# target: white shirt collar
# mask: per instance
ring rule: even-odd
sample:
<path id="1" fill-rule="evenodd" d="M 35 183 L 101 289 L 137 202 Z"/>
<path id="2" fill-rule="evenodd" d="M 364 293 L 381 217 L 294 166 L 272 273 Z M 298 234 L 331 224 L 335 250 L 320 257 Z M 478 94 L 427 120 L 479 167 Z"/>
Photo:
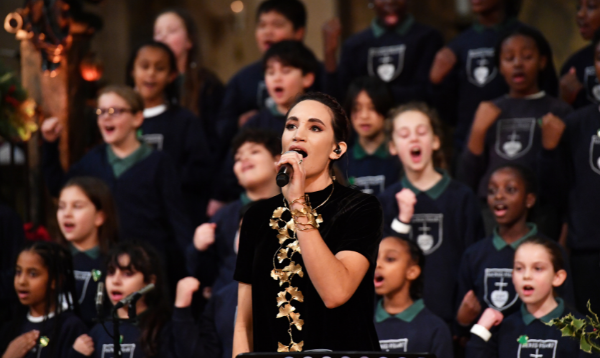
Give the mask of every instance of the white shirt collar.
<path id="1" fill-rule="evenodd" d="M 154 107 L 148 108 L 143 109 L 143 114 L 144 118 L 148 118 L 157 116 L 163 113 L 167 110 L 167 106 L 166 104 L 162 104 Z"/>

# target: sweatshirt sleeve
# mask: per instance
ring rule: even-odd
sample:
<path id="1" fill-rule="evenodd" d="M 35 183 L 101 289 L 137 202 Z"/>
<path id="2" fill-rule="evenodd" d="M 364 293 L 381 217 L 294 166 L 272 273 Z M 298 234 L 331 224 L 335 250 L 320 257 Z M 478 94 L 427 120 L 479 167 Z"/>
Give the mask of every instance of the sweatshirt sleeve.
<path id="1" fill-rule="evenodd" d="M 214 323 L 210 317 L 205 314 L 197 325 L 194 321 L 191 306 L 184 308 L 175 308 L 173 312 L 172 321 L 172 341 L 177 358 L 191 357 L 214 358 L 219 358 L 221 353 L 219 342 Z"/>
<path id="2" fill-rule="evenodd" d="M 476 155 L 470 151 L 467 146 L 462 154 L 457 173 L 457 179 L 471 188 L 474 192 L 478 192 L 479 184 L 485 172 L 486 166 L 485 152 L 480 155 Z"/>
<path id="3" fill-rule="evenodd" d="M 456 309 L 457 313 L 465 296 L 469 291 L 473 289 L 473 281 L 470 264 L 469 252 L 468 251 L 463 254 L 461 261 L 458 274 L 457 286 Z"/>
<path id="4" fill-rule="evenodd" d="M 185 146 L 186 150 L 186 158 L 182 172 L 182 183 L 184 188 L 193 188 L 197 191 L 206 190 L 210 185 L 213 173 L 213 157 L 211 153 L 209 143 L 204 128 L 199 119 L 190 117 Z"/>
<path id="5" fill-rule="evenodd" d="M 465 358 L 498 358 L 497 337 L 497 330 L 491 334 L 492 336 L 488 342 L 484 341 L 480 336 L 473 334 L 468 342 L 466 347 Z"/>
<path id="6" fill-rule="evenodd" d="M 462 206 L 464 209 L 462 218 L 465 220 L 463 230 L 463 250 L 467 248 L 479 240 L 485 237 L 485 231 L 479 202 L 475 194 L 469 189 L 465 189 L 468 190 Z"/>
<path id="7" fill-rule="evenodd" d="M 449 328 L 444 324 L 437 328 L 433 336 L 433 344 L 430 353 L 436 354 L 436 357 L 443 358 L 454 358 L 453 352 L 454 353 L 452 338 Z"/>
<path id="8" fill-rule="evenodd" d="M 61 188 L 66 180 L 66 174 L 61 165 L 60 161 L 58 145 L 60 144 L 58 140 L 52 143 L 44 141 L 42 145 L 42 155 L 41 164 L 44 180 L 50 193 L 54 197 L 58 197 Z"/>
<path id="9" fill-rule="evenodd" d="M 73 315 L 63 324 L 60 331 L 60 335 L 58 340 L 60 344 L 58 352 L 59 352 L 58 357 L 67 357 L 73 354 L 78 354 L 72 347 L 75 341 L 79 336 L 88 332 L 88 330 L 84 323 L 77 317 Z"/>

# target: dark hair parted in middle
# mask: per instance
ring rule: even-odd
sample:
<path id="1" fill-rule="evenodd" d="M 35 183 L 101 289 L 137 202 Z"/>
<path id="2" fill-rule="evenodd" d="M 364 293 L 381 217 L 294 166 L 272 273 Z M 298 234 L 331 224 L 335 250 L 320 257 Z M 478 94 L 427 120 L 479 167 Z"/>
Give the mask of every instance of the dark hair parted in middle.
<path id="1" fill-rule="evenodd" d="M 319 67 L 319 63 L 313 52 L 300 41 L 289 40 L 285 40 L 274 44 L 265 52 L 262 62 L 264 71 L 266 71 L 269 62 L 272 60 L 280 62 L 282 65 L 297 68 L 301 70 L 303 75 L 310 73 L 316 74 Z"/>
<path id="2" fill-rule="evenodd" d="M 232 140 L 232 151 L 234 155 L 241 146 L 249 142 L 263 145 L 272 155 L 274 157 L 281 154 L 281 140 L 280 135 L 271 130 L 249 128 L 245 128 Z"/>
<path id="3" fill-rule="evenodd" d="M 135 89 L 135 80 L 133 77 L 133 73 L 135 62 L 141 50 L 147 47 L 158 49 L 164 51 L 169 60 L 169 73 L 178 73 L 176 57 L 169 47 L 163 43 L 152 40 L 143 43 L 137 47 L 132 53 L 127 63 L 126 72 L 126 84 Z M 176 83 L 172 80 L 165 88 L 164 93 L 166 101 L 170 104 L 174 104 L 178 103 L 179 93 Z"/>
<path id="4" fill-rule="evenodd" d="M 256 14 L 256 19 L 257 21 L 262 14 L 274 11 L 282 15 L 291 22 L 295 30 L 306 27 L 306 21 L 307 17 L 306 13 L 306 9 L 303 3 L 298 0 L 266 0 L 261 3 L 258 8 Z"/>
<path id="5" fill-rule="evenodd" d="M 344 108 L 348 114 L 351 114 L 357 97 L 363 90 L 369 96 L 377 113 L 385 117 L 393 106 L 394 102 L 391 92 L 387 84 L 379 78 L 375 77 L 364 76 L 356 79 L 349 86 L 344 104 Z"/>

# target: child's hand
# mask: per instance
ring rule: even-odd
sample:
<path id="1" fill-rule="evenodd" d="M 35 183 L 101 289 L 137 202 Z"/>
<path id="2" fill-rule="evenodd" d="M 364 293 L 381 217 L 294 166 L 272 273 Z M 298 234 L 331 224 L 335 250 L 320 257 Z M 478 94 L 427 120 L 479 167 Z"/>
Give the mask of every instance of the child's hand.
<path id="1" fill-rule="evenodd" d="M 187 277 L 180 280 L 177 285 L 176 294 L 175 307 L 179 308 L 183 308 L 191 306 L 193 293 L 199 290 L 200 285 L 200 281 L 193 277 Z"/>
<path id="2" fill-rule="evenodd" d="M 473 124 L 473 131 L 478 130 L 485 134 L 487 131 L 494 123 L 502 111 L 493 103 L 488 101 L 484 101 L 480 103 L 480 104 L 476 112 Z"/>
<path id="3" fill-rule="evenodd" d="M 484 327 L 489 331 L 493 326 L 497 326 L 498 325 L 502 322 L 503 318 L 503 314 L 500 312 L 496 310 L 491 308 L 487 308 L 484 312 L 480 319 L 479 318 L 478 324 Z"/>
<path id="4" fill-rule="evenodd" d="M 45 141 L 50 143 L 54 142 L 59 138 L 63 128 L 62 124 L 60 122 L 58 117 L 51 117 L 44 120 L 41 126 L 41 132 L 43 137 Z"/>
<path id="5" fill-rule="evenodd" d="M 25 356 L 29 350 L 31 350 L 37 343 L 39 336 L 39 331 L 35 330 L 32 330 L 21 335 L 12 340 L 8 346 L 6 350 L 2 356 L 2 358 L 21 358 Z"/>
<path id="6" fill-rule="evenodd" d="M 403 223 L 408 224 L 411 220 L 414 213 L 414 206 L 417 202 L 416 195 L 409 189 L 405 188 L 396 194 L 396 199 L 398 204 L 399 210 L 399 214 L 398 219 Z"/>
<path id="7" fill-rule="evenodd" d="M 213 199 L 211 199 L 208 204 L 207 207 L 206 214 L 208 217 L 212 217 L 218 211 L 223 207 L 226 206 L 224 202 Z"/>
<path id="8" fill-rule="evenodd" d="M 542 119 L 542 144 L 545 150 L 550 150 L 555 149 L 559 143 L 563 132 L 566 126 L 562 120 L 551 113 L 547 113 Z"/>
<path id="9" fill-rule="evenodd" d="M 94 343 L 92 338 L 86 334 L 84 334 L 79 336 L 76 340 L 73 345 L 73 349 L 81 354 L 86 356 L 90 356 L 93 354 L 94 350 Z"/>
<path id="10" fill-rule="evenodd" d="M 246 122 L 252 117 L 257 114 L 258 114 L 258 110 L 251 110 L 249 111 L 244 113 L 239 116 L 238 121 L 238 128 L 239 128 L 243 127 Z"/>
<path id="11" fill-rule="evenodd" d="M 457 316 L 457 320 L 461 325 L 466 326 L 472 324 L 481 312 L 481 306 L 476 296 L 471 289 L 464 297 L 458 311 Z"/>
<path id="12" fill-rule="evenodd" d="M 443 80 L 453 68 L 457 62 L 457 58 L 455 54 L 449 47 L 444 47 L 438 51 L 435 57 L 434 62 L 431 68 L 430 73 L 430 81 L 434 84 L 440 84 Z"/>
<path id="13" fill-rule="evenodd" d="M 583 88 L 583 86 L 576 76 L 576 69 L 573 67 L 571 67 L 568 72 L 563 75 L 560 79 L 560 95 L 563 100 L 571 105 L 574 102 L 578 94 Z"/>
<path id="14" fill-rule="evenodd" d="M 195 248 L 199 251 L 203 252 L 207 250 L 215 241 L 215 237 L 216 223 L 204 223 L 196 228 L 193 240 Z"/>

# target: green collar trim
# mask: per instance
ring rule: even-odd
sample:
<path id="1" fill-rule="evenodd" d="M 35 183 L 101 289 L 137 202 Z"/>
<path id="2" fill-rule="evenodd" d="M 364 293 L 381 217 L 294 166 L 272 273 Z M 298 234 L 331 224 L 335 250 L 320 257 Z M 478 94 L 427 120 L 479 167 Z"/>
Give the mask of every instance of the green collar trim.
<path id="1" fill-rule="evenodd" d="M 92 259 L 97 259 L 100 255 L 101 251 L 99 246 L 96 246 L 88 250 L 82 251 L 80 251 L 71 244 L 69 244 L 70 249 L 71 253 L 73 256 L 79 253 L 83 253 L 90 257 Z"/>
<path id="2" fill-rule="evenodd" d="M 274 101 L 270 101 L 271 103 L 270 102 L 267 108 L 268 108 L 272 115 L 280 117 L 284 117 L 286 115 L 284 114 L 283 114 L 278 110 L 277 105 Z"/>
<path id="3" fill-rule="evenodd" d="M 379 323 L 384 321 L 389 318 L 393 317 L 401 320 L 408 323 L 412 322 L 417 315 L 425 308 L 424 301 L 420 299 L 414 302 L 413 304 L 403 311 L 399 313 L 394 315 L 390 315 L 383 307 L 383 300 L 379 301 L 376 309 L 375 318 L 376 322 Z"/>
<path id="4" fill-rule="evenodd" d="M 475 31 L 480 33 L 488 29 L 491 29 L 496 32 L 500 32 L 504 30 L 509 26 L 513 24 L 519 20 L 515 17 L 509 17 L 511 18 L 507 18 L 504 22 L 491 26 L 487 27 L 476 21 L 474 22 L 472 26 Z"/>
<path id="5" fill-rule="evenodd" d="M 242 205 L 243 206 L 244 206 L 252 202 L 252 201 L 248 196 L 246 192 L 243 192 L 240 196 L 240 201 Z"/>
<path id="6" fill-rule="evenodd" d="M 530 229 L 528 233 L 523 236 L 516 241 L 510 244 L 510 247 L 515 251 L 521 243 L 528 238 L 537 234 L 538 232 L 537 225 L 533 223 L 527 223 L 527 225 Z M 504 239 L 499 235 L 498 231 L 498 227 L 494 227 L 493 232 L 493 244 L 497 251 L 504 249 L 508 245 Z"/>
<path id="7" fill-rule="evenodd" d="M 554 319 L 559 317 L 563 315 L 564 310 L 565 306 L 564 307 L 564 302 L 561 298 L 557 297 L 555 299 L 558 305 L 555 309 L 546 315 L 540 318 L 543 323 L 547 323 Z M 523 321 L 526 325 L 528 325 L 535 321 L 537 318 L 527 311 L 525 304 L 521 304 L 521 313 Z"/>
<path id="8" fill-rule="evenodd" d="M 361 160 L 367 157 L 376 157 L 382 159 L 387 159 L 390 155 L 388 151 L 388 146 L 385 141 L 381 144 L 373 154 L 368 154 L 360 144 L 358 140 L 352 148 L 354 159 Z"/>
<path id="9" fill-rule="evenodd" d="M 411 28 L 415 22 L 415 20 L 412 14 L 408 14 L 403 22 L 398 24 L 393 30 L 399 35 L 402 36 L 406 35 Z M 382 26 L 378 22 L 376 17 L 371 23 L 371 28 L 374 36 L 377 38 L 381 37 L 388 29 Z"/>
<path id="10" fill-rule="evenodd" d="M 152 148 L 142 142 L 139 148 L 132 153 L 128 156 L 124 158 L 120 158 L 115 155 L 110 145 L 106 146 L 108 161 L 112 168 L 115 177 L 118 178 L 125 172 L 136 164 L 144 159 L 149 156 L 152 152 Z"/>
<path id="11" fill-rule="evenodd" d="M 405 175 L 401 180 L 402 186 L 411 190 L 416 196 L 423 192 L 427 195 L 432 199 L 435 200 L 442 195 L 450 183 L 451 179 L 445 170 L 437 169 L 435 170 L 439 173 L 442 174 L 442 178 L 432 187 L 426 191 L 422 191 L 418 189 L 408 180 Z"/>

